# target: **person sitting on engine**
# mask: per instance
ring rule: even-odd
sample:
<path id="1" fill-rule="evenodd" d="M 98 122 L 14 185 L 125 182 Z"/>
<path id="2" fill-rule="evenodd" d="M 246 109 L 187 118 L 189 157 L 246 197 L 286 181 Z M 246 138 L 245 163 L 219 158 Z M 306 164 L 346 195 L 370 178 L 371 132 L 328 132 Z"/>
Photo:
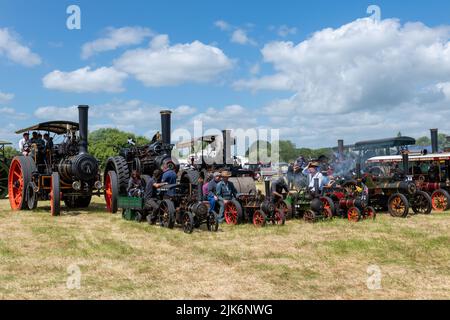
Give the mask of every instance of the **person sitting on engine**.
<path id="1" fill-rule="evenodd" d="M 213 175 L 209 174 L 208 174 L 202 186 L 202 199 L 204 200 L 208 200 L 208 188 L 209 184 L 213 178 Z"/>
<path id="2" fill-rule="evenodd" d="M 133 170 L 131 175 L 130 179 L 129 179 L 127 191 L 129 196 L 132 197 L 140 197 L 143 195 L 145 188 L 145 183 L 143 179 L 141 179 L 140 173 L 135 170 Z"/>
<path id="3" fill-rule="evenodd" d="M 209 211 L 210 213 L 214 211 L 215 206 L 218 199 L 216 192 L 216 188 L 221 179 L 221 177 L 219 172 L 215 172 L 212 179 L 208 184 L 208 199 L 210 206 Z"/>
<path id="4" fill-rule="evenodd" d="M 158 169 L 154 171 L 153 176 L 148 179 L 145 188 L 144 199 L 145 197 L 145 209 L 152 211 L 147 218 L 147 221 L 152 224 L 155 222 L 155 213 L 159 206 L 157 200 L 158 194 L 157 190 L 166 184 L 160 182 L 162 174 L 161 170 Z"/>
<path id="5" fill-rule="evenodd" d="M 283 191 L 284 191 L 289 194 L 289 188 L 285 181 L 284 177 L 280 177 L 271 183 L 271 199 L 274 204 L 275 204 L 284 199 L 283 195 Z"/>
<path id="6" fill-rule="evenodd" d="M 164 166 L 164 170 L 163 168 L 164 173 L 162 175 L 162 183 L 164 183 L 168 185 L 175 185 L 177 182 L 177 176 L 175 172 L 169 165 L 170 164 L 165 163 Z M 167 193 L 168 196 L 173 196 L 175 195 L 175 191 L 174 189 L 170 189 Z"/>
<path id="7" fill-rule="evenodd" d="M 318 162 L 310 162 L 306 168 L 304 169 L 302 173 L 308 177 L 308 187 L 310 192 L 318 192 L 322 190 L 323 188 L 323 176 L 321 172 L 317 169 L 321 166 Z M 319 190 L 315 190 L 315 179 L 318 179 L 319 185 Z"/>
<path id="8" fill-rule="evenodd" d="M 222 181 L 219 182 L 216 187 L 216 194 L 218 198 L 218 202 L 220 206 L 219 215 L 219 223 L 222 223 L 224 220 L 224 212 L 225 206 L 224 201 L 228 201 L 233 199 L 237 197 L 237 190 L 234 185 L 230 180 L 229 182 L 229 177 L 231 177 L 231 173 L 227 171 L 223 171 L 221 174 Z"/>
<path id="9" fill-rule="evenodd" d="M 24 132 L 26 133 L 23 133 L 23 137 L 19 142 L 19 150 L 24 156 L 28 156 L 30 153 L 31 149 L 31 145 L 28 132 Z"/>

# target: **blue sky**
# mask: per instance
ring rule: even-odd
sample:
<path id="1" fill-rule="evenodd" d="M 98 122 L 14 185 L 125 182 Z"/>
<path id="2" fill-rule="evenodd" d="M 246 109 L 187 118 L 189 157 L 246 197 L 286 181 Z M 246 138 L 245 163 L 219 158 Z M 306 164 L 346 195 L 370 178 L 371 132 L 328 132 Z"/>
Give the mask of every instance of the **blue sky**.
<path id="1" fill-rule="evenodd" d="M 450 100 L 450 60 L 449 39 L 450 3 L 446 1 L 375 1 L 94 1 L 0 1 L 0 112 L 1 139 L 19 140 L 11 131 L 50 118 L 75 117 L 73 105 L 88 104 L 92 106 L 91 129 L 110 126 L 150 136 L 159 126 L 157 110 L 167 108 L 174 110 L 174 127 L 191 130 L 193 119 L 204 120 L 205 126 L 219 128 L 244 128 L 255 127 L 280 129 L 282 138 L 292 139 L 298 146 L 319 147 L 334 145 L 337 139 L 343 138 L 349 143 L 365 139 L 393 136 L 399 131 L 415 136 L 426 135 L 432 126 L 450 133 L 450 127 L 445 120 Z M 66 8 L 73 3 L 81 8 L 81 30 L 67 30 L 66 25 Z M 365 11 L 373 3 L 381 9 L 381 22 L 373 21 Z M 112 37 L 122 30 L 120 39 Z"/>

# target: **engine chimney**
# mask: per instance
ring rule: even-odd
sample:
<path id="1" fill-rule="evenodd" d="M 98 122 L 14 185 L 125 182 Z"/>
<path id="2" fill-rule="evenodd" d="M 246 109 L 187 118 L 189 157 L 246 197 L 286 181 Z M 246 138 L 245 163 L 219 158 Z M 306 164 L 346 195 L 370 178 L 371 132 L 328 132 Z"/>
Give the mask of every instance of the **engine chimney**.
<path id="1" fill-rule="evenodd" d="M 270 180 L 269 178 L 265 178 L 264 182 L 265 188 L 265 195 L 267 199 L 269 199 L 271 195 L 270 190 Z"/>
<path id="2" fill-rule="evenodd" d="M 233 162 L 231 158 L 231 143 L 232 145 L 231 136 L 231 130 L 224 130 L 222 131 L 223 143 L 222 153 L 223 159 L 222 158 L 223 164 L 232 164 Z"/>
<path id="3" fill-rule="evenodd" d="M 171 142 L 171 113 L 173 113 L 169 110 L 164 110 L 160 112 L 161 116 L 161 124 L 162 138 L 162 142 L 165 144 L 170 144 Z"/>
<path id="4" fill-rule="evenodd" d="M 338 151 L 339 155 L 342 155 L 340 156 L 344 155 L 344 140 L 338 140 Z"/>
<path id="5" fill-rule="evenodd" d="M 79 114 L 79 135 L 80 139 L 79 144 L 79 152 L 80 154 L 89 152 L 88 151 L 88 112 L 89 106 L 85 105 L 80 105 L 78 106 Z"/>
<path id="6" fill-rule="evenodd" d="M 430 129 L 431 134 L 432 152 L 433 153 L 438 153 L 438 129 Z"/>
<path id="7" fill-rule="evenodd" d="M 409 175 L 409 154 L 405 152 L 405 153 L 402 154 L 403 166 L 403 171 L 405 175 L 405 176 Z"/>
<path id="8" fill-rule="evenodd" d="M 356 175 L 357 179 L 361 179 L 361 164 L 359 160 L 359 158 L 356 163 L 355 172 L 356 170 Z"/>

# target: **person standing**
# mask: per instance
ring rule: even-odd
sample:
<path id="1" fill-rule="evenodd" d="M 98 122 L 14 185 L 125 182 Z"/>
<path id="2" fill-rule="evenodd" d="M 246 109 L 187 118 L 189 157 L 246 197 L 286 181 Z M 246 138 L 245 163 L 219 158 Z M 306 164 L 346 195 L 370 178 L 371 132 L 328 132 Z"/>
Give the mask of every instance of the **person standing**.
<path id="1" fill-rule="evenodd" d="M 166 184 L 167 185 L 175 185 L 177 182 L 177 176 L 174 170 L 166 163 L 164 165 L 164 172 L 162 175 L 162 180 L 161 182 Z M 173 196 L 175 195 L 175 191 L 174 189 L 170 189 L 167 191 L 167 195 L 169 196 Z"/>
<path id="2" fill-rule="evenodd" d="M 319 170 L 320 164 L 317 162 L 310 162 L 307 167 L 303 170 L 303 174 L 307 176 L 308 180 L 307 181 L 309 190 L 312 192 L 320 192 L 323 188 L 323 176 L 321 172 Z M 315 179 L 318 179 L 319 186 L 319 190 L 316 190 L 315 185 Z"/>
<path id="3" fill-rule="evenodd" d="M 26 133 L 23 133 L 23 137 L 19 142 L 19 150 L 24 156 L 28 156 L 29 155 L 31 150 L 30 148 L 31 146 L 28 132 L 24 132 Z"/>

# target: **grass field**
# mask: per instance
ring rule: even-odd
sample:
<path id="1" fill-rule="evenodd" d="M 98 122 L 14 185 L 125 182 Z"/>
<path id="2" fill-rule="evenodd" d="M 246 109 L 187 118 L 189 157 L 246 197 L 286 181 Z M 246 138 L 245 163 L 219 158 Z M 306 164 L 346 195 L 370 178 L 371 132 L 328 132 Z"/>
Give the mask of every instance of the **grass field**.
<path id="1" fill-rule="evenodd" d="M 269 227 L 256 230 L 251 224 L 234 227 L 224 226 L 215 234 L 200 229 L 188 236 L 179 229 L 170 230 L 146 224 L 124 221 L 120 215 L 105 214 L 103 202 L 98 198 L 89 211 L 67 212 L 56 218 L 49 216 L 49 203 L 41 203 L 37 212 L 10 212 L 8 200 L 0 200 L 0 299 L 233 299 L 448 299 L 450 295 L 450 213 L 416 216 L 406 219 L 396 219 L 381 214 L 376 221 L 366 221 L 356 224 L 341 220 L 308 225 L 300 221 L 290 221 L 283 227 Z M 369 290 L 367 284 L 369 265 L 377 265 L 381 271 L 381 290 Z M 80 266 L 81 280 L 79 289 L 68 289 L 66 283 L 69 275 L 68 266 Z"/>

